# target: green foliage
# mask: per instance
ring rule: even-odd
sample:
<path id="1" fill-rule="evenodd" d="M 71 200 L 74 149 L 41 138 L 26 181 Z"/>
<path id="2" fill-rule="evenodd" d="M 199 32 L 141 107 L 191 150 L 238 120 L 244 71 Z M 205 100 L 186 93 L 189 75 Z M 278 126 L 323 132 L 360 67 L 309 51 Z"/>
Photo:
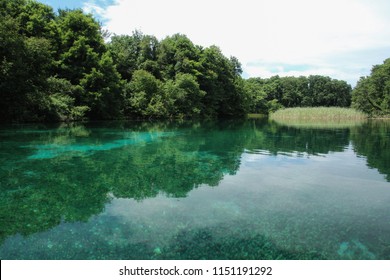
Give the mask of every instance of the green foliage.
<path id="1" fill-rule="evenodd" d="M 164 86 L 164 90 L 166 95 L 166 99 L 170 101 L 169 106 L 172 106 L 168 109 L 172 114 L 183 117 L 192 117 L 197 116 L 201 113 L 202 107 L 202 99 L 205 94 L 205 92 L 201 90 L 197 81 L 195 77 L 190 74 L 186 74 L 178 73 L 176 76 L 174 81 L 167 82 Z"/>
<path id="2" fill-rule="evenodd" d="M 180 34 L 176 34 L 166 38 L 160 42 L 159 47 L 157 62 L 161 68 L 162 76 L 165 80 L 171 79 L 171 80 L 175 79 L 176 73 L 186 73 L 191 74 L 197 76 L 199 75 L 199 68 L 201 67 L 199 62 L 200 58 L 200 48 L 194 45 L 185 35 Z"/>
<path id="3" fill-rule="evenodd" d="M 56 15 L 51 7 L 35 1 L 0 1 L 1 29 L 0 62 L 2 98 L 0 102 L 1 120 L 25 121 L 46 120 L 71 120 L 86 117 L 90 119 L 153 118 L 178 118 L 236 116 L 245 114 L 249 103 L 241 75 L 242 71 L 240 63 L 236 57 L 226 58 L 218 47 L 203 48 L 195 45 L 185 35 L 175 34 L 160 41 L 155 37 L 136 31 L 130 36 L 120 36 L 114 35 L 109 43 L 104 42 L 104 34 L 98 22 L 90 15 L 84 14 L 82 10 L 59 10 Z"/>
<path id="4" fill-rule="evenodd" d="M 16 18 L 22 13 L 23 9 L 26 4 L 26 0 L 15 0 L 11 1 L 7 0 L 0 0 L 0 16 L 9 16 L 13 18 Z"/>
<path id="5" fill-rule="evenodd" d="M 139 52 L 140 52 L 139 47 L 141 39 L 142 34 L 135 32 L 132 37 L 127 35 L 119 36 L 114 35 L 111 39 L 111 41 L 108 45 L 108 48 L 112 56 L 115 65 L 122 78 L 128 81 L 131 80 L 133 72 L 137 70 L 137 63 Z"/>
<path id="6" fill-rule="evenodd" d="M 118 119 L 122 117 L 122 107 L 123 101 L 122 84 L 120 76 L 115 67 L 109 53 L 102 54 L 102 56 L 96 67 L 93 68 L 89 74 L 85 74 L 83 79 L 79 82 L 83 89 L 83 93 L 81 97 L 80 96 L 81 102 L 84 106 L 89 106 L 91 109 L 89 116 L 93 119 Z"/>
<path id="7" fill-rule="evenodd" d="M 269 113 L 272 113 L 284 107 L 279 103 L 280 102 L 276 99 L 274 99 L 267 102 L 267 108 Z"/>
<path id="8" fill-rule="evenodd" d="M 87 44 L 87 39 L 82 36 L 76 40 L 72 46 L 66 52 L 61 55 L 61 59 L 59 62 L 59 73 L 60 77 L 65 78 L 69 80 L 74 84 L 78 84 L 85 74 L 91 72 L 94 67 L 97 66 L 99 59 L 99 54 L 95 52 L 91 46 Z"/>
<path id="9" fill-rule="evenodd" d="M 342 81 L 335 80 L 328 77 L 321 76 L 315 75 L 317 76 L 309 76 L 308 81 L 308 94 L 310 102 L 307 104 L 303 104 L 306 106 L 324 106 L 328 107 L 333 106 L 345 107 L 349 107 L 351 102 L 351 88 L 346 82 Z"/>
<path id="10" fill-rule="evenodd" d="M 300 76 L 302 77 L 295 78 L 297 77 L 289 77 L 281 78 L 281 85 L 283 89 L 283 93 L 281 99 L 281 103 L 286 107 L 296 107 L 301 105 L 303 97 L 308 95 L 308 82 L 306 77 Z"/>
<path id="11" fill-rule="evenodd" d="M 48 93 L 47 116 L 48 120 L 53 121 L 69 121 L 80 120 L 84 118 L 86 112 L 91 109 L 87 106 L 74 106 L 75 97 L 72 97 L 77 90 L 75 86 L 74 86 L 67 80 L 54 77 L 50 77 L 47 82 L 47 95 Z"/>
<path id="12" fill-rule="evenodd" d="M 339 107 L 349 107 L 351 100 L 351 86 L 344 81 L 336 80 L 329 77 L 322 76 L 299 77 L 283 77 L 275 76 L 268 79 L 254 78 L 248 79 L 244 84 L 251 102 L 250 109 L 252 113 L 265 113 L 272 112 L 284 107 L 288 108 L 295 107 L 316 107 L 321 106 L 330 107 L 334 106 Z"/>
<path id="13" fill-rule="evenodd" d="M 161 95 L 161 87 L 160 83 L 153 75 L 148 72 L 144 70 L 136 70 L 133 74 L 132 80 L 128 85 L 129 90 L 126 95 L 127 102 L 126 102 L 129 106 L 127 110 L 133 114 L 143 117 L 150 117 L 158 115 L 164 113 L 158 111 L 162 101 L 160 97 Z"/>
<path id="14" fill-rule="evenodd" d="M 208 116 L 226 117 L 227 116 L 239 116 L 245 114 L 245 109 L 246 93 L 244 90 L 244 84 L 242 83 L 242 79 L 237 73 L 237 65 L 235 61 L 227 58 L 224 56 L 219 48 L 215 46 L 212 46 L 203 50 L 200 62 L 202 66 L 201 70 L 202 74 L 199 78 L 201 87 L 206 93 L 204 98 L 205 110 L 204 114 Z"/>
<path id="15" fill-rule="evenodd" d="M 263 80 L 261 79 L 249 78 L 251 79 L 246 80 L 244 86 L 244 90 L 246 91 L 249 101 L 250 99 L 249 108 L 249 112 L 255 113 L 266 114 L 268 113 L 267 100 L 267 94 L 264 90 L 263 84 Z"/>
<path id="16" fill-rule="evenodd" d="M 85 114 L 91 119 L 110 119 L 123 117 L 123 82 L 107 49 L 99 23 L 90 15 L 86 15 L 80 10 L 61 10 L 55 15 L 51 7 L 34 1 L 21 1 L 0 1 L 0 17 L 1 21 L 0 34 L 1 41 L 0 46 L 1 98 L 0 102 L 1 120 L 14 121 L 61 120 L 73 120 L 83 118 Z"/>
<path id="17" fill-rule="evenodd" d="M 137 30 L 132 36 L 114 36 L 108 47 L 119 72 L 128 82 L 125 88 L 126 93 L 125 112 L 126 117 L 157 118 L 186 118 L 206 116 L 210 117 L 227 115 L 232 116 L 243 115 L 246 111 L 244 84 L 240 76 L 241 66 L 237 59 L 233 57 L 228 60 L 217 47 L 203 49 L 193 44 L 185 35 L 177 34 L 167 37 L 160 42 L 155 37 L 144 35 Z"/>
<path id="18" fill-rule="evenodd" d="M 94 52 L 99 53 L 104 52 L 106 48 L 104 42 L 101 31 L 101 28 L 98 22 L 90 15 L 84 14 L 82 10 L 60 10 L 58 16 L 56 20 L 60 34 L 61 42 L 61 47 L 60 51 L 64 53 L 69 49 L 81 38 L 85 38 L 85 43 L 92 48 Z"/>
<path id="19" fill-rule="evenodd" d="M 227 58 L 217 46 L 204 48 L 196 45 L 184 34 L 174 34 L 159 41 L 156 37 L 136 31 L 131 35 L 113 35 L 109 43 L 104 42 L 105 35 L 96 19 L 80 10 L 60 10 L 56 14 L 51 7 L 35 1 L 20 0 L 10 1 L 0 0 L 0 91 L 0 121 L 68 120 L 86 117 L 92 119 L 150 118 L 237 117 L 252 113 L 266 114 L 282 108 L 305 106 L 332 106 L 349 107 L 351 100 L 351 87 L 345 82 L 322 76 L 254 78 L 246 80 L 241 78 L 242 70 L 241 64 L 236 57 Z M 373 76 L 359 82 L 354 95 L 354 107 L 370 113 L 387 113 L 390 107 L 387 66 L 378 67 L 373 70 Z M 53 77 L 69 85 L 71 89 L 55 92 L 52 88 Z"/>
<path id="20" fill-rule="evenodd" d="M 41 110 L 45 97 L 42 93 L 46 86 L 46 80 L 52 66 L 52 59 L 50 42 L 47 39 L 38 37 L 27 37 L 20 32 L 21 27 L 17 19 L 7 16 L 0 16 L 0 97 L 0 120 L 31 120 L 35 121 L 41 119 Z"/>
<path id="21" fill-rule="evenodd" d="M 390 59 L 386 59 L 383 64 L 374 66 L 371 71 L 371 75 L 367 77 L 362 77 L 358 82 L 352 94 L 352 106 L 357 109 L 367 113 L 371 115 L 376 116 L 390 115 Z"/>
<path id="22" fill-rule="evenodd" d="M 23 113 L 19 111 L 15 112 L 13 111 L 22 104 L 26 94 L 26 81 L 28 81 L 28 74 L 24 66 L 23 59 L 26 52 L 26 46 L 25 42 L 26 38 L 18 33 L 19 26 L 17 21 L 11 17 L 7 16 L 1 16 L 0 19 L 0 93 L 0 109 L 1 119 L 7 119 L 16 118 L 18 114 Z"/>
<path id="23" fill-rule="evenodd" d="M 19 15 L 20 23 L 22 27 L 22 31 L 26 36 L 31 37 L 40 37 L 49 38 L 53 32 L 55 15 L 51 7 L 34 1 L 27 1 L 25 5 L 23 5 L 22 9 Z"/>

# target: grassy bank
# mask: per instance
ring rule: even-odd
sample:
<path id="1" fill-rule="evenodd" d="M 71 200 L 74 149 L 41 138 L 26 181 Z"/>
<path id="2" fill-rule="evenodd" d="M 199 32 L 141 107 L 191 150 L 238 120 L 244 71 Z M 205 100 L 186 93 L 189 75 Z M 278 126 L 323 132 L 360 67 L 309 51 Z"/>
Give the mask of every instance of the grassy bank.
<path id="1" fill-rule="evenodd" d="M 300 108 L 292 108 L 282 109 L 270 114 L 270 119 L 282 124 L 294 126 L 326 128 L 348 127 L 360 124 L 369 117 L 366 114 L 351 108 L 329 107 L 310 107 L 304 108 L 298 107 Z"/>

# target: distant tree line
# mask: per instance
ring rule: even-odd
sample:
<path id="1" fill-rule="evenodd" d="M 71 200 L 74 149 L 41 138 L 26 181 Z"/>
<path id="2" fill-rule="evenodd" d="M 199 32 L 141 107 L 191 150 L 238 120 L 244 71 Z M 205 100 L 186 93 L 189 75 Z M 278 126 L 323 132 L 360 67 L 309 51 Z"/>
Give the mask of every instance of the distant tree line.
<path id="1" fill-rule="evenodd" d="M 352 88 L 346 82 L 323 76 L 255 78 L 243 79 L 241 65 L 237 58 L 224 56 L 217 46 L 203 47 L 196 45 L 184 35 L 176 34 L 159 40 L 155 37 L 136 31 L 131 35 L 115 35 L 110 37 L 93 16 L 78 9 L 53 11 L 50 6 L 31 0 L 0 0 L 0 121 L 61 121 L 85 119 L 95 120 L 108 119 L 186 118 L 210 118 L 243 116 L 248 113 L 267 113 L 283 107 L 310 106 L 350 106 Z M 371 106 L 387 110 L 382 97 L 374 92 L 387 88 L 371 86 L 363 78 L 355 91 L 354 106 L 363 110 Z M 371 88 L 369 98 L 360 98 L 366 88 Z"/>
<path id="2" fill-rule="evenodd" d="M 252 78 L 245 81 L 245 91 L 248 95 L 249 100 L 251 100 L 249 107 L 249 111 L 253 113 L 266 113 L 271 112 L 281 108 L 300 107 L 311 107 L 324 106 L 329 107 L 333 106 L 342 107 L 349 107 L 351 103 L 351 94 L 352 88 L 347 82 L 317 75 L 313 75 L 308 77 L 283 77 L 275 76 L 268 79 Z"/>

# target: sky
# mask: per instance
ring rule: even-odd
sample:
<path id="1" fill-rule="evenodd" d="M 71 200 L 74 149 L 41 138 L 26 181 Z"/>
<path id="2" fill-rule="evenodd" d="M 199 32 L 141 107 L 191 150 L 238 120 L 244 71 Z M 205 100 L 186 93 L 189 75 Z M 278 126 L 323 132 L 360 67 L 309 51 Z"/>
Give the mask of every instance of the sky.
<path id="1" fill-rule="evenodd" d="M 196 44 L 205 47 L 216 44 L 226 56 L 236 56 L 242 64 L 244 77 L 292 76 L 322 75 L 348 81 L 353 87 L 360 77 L 369 75 L 373 65 L 381 64 L 385 59 L 390 58 L 390 1 L 386 0 L 182 0 L 39 0 L 55 8 L 82 8 L 85 12 L 94 14 L 108 31 L 114 34 L 130 34 L 137 29 L 148 35 L 155 35 L 159 40 L 176 33 L 184 34 Z"/>

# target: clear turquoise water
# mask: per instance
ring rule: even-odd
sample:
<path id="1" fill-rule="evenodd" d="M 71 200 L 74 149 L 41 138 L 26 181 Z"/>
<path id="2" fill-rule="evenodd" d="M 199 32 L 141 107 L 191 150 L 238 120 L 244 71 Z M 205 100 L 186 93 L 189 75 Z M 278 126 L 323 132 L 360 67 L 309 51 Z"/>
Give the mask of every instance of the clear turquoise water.
<path id="1" fill-rule="evenodd" d="M 92 123 L 52 126 L 42 125 L 0 126 L 0 259 L 390 259 L 390 122 L 371 122 L 344 129 L 308 129 L 283 126 L 273 122 L 249 119 L 244 121 L 148 123 L 141 122 Z"/>

